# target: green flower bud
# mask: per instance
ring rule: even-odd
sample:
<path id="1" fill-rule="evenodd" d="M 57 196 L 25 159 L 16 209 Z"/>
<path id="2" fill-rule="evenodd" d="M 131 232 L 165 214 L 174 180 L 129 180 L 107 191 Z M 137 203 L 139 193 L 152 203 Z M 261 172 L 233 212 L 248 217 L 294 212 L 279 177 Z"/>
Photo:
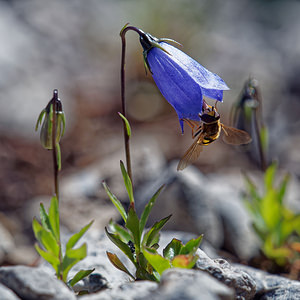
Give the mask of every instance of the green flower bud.
<path id="1" fill-rule="evenodd" d="M 42 123 L 40 134 L 40 139 L 42 146 L 46 149 L 53 149 L 52 137 L 53 127 L 53 116 L 54 118 L 53 111 L 55 106 L 55 120 L 56 118 L 55 127 L 55 144 L 59 144 L 61 138 L 64 134 L 65 128 L 65 115 L 62 108 L 62 104 L 58 96 L 58 92 L 56 88 L 53 92 L 53 98 L 49 102 L 45 109 L 43 109 L 38 118 L 35 129 L 37 131 L 39 125 Z"/>

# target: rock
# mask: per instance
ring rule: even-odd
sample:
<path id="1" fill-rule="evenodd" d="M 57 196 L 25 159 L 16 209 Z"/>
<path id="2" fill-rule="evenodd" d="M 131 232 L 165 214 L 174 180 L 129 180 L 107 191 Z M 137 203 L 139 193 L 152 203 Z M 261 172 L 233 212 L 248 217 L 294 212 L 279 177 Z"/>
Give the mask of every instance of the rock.
<path id="1" fill-rule="evenodd" d="M 20 245 L 15 247 L 12 251 L 8 253 L 6 258 L 9 263 L 9 264 L 16 265 L 34 265 L 38 258 L 39 257 L 36 251 L 33 246 L 34 245 Z"/>
<path id="2" fill-rule="evenodd" d="M 89 293 L 95 293 L 101 290 L 108 288 L 108 283 L 105 277 L 98 273 L 93 273 L 88 276 L 89 277 L 84 278 L 78 283 L 76 284 L 72 287 L 75 292 L 87 291 Z"/>
<path id="3" fill-rule="evenodd" d="M 25 300 L 69 300 L 76 299 L 75 294 L 66 287 L 62 282 L 55 278 L 54 273 L 51 277 L 48 272 L 40 268 L 35 268 L 23 266 L 12 266 L 8 267 L 0 267 L 0 282 L 4 285 L 10 289 L 21 298 Z"/>
<path id="4" fill-rule="evenodd" d="M 295 280 L 291 280 L 284 277 L 279 276 L 270 274 L 261 270 L 246 266 L 242 265 L 236 265 L 236 267 L 242 270 L 247 273 L 253 278 L 256 283 L 257 288 L 256 295 L 259 299 L 268 300 L 277 299 L 275 300 L 296 299 L 300 299 L 300 282 Z"/>
<path id="5" fill-rule="evenodd" d="M 158 289 L 151 295 L 149 299 L 177 300 L 185 299 L 186 300 L 192 300 L 201 298 L 202 299 L 211 300 L 220 299 L 224 300 L 235 299 L 234 294 L 234 290 L 229 288 L 204 272 L 198 270 L 176 269 L 169 269 L 163 273 Z"/>
<path id="6" fill-rule="evenodd" d="M 118 299 L 119 300 L 146 299 L 150 299 L 152 294 L 157 288 L 158 284 L 154 282 L 148 281 L 137 281 L 133 282 L 128 282 L 117 285 L 111 288 L 96 294 L 88 295 L 80 297 L 80 300 L 114 300 Z M 164 299 L 163 297 L 159 299 Z"/>
<path id="7" fill-rule="evenodd" d="M 216 249 L 224 248 L 231 251 L 241 259 L 249 259 L 257 254 L 259 247 L 259 241 L 256 236 L 252 227 L 250 217 L 242 202 L 243 181 L 239 172 L 234 172 L 222 174 L 203 175 L 197 168 L 190 166 L 182 172 L 176 172 L 177 161 L 174 161 L 155 179 L 146 183 L 138 189 L 136 193 L 137 205 L 137 210 L 141 211 L 147 202 L 161 185 L 166 184 L 166 187 L 161 194 L 158 199 L 153 210 L 153 215 L 157 214 L 161 218 L 166 216 L 172 212 L 172 218 L 165 227 L 170 230 L 184 230 L 196 233 L 197 235 L 204 234 L 204 239 L 207 241 Z M 153 216 L 150 216 L 149 220 L 153 221 Z M 173 227 L 167 227 L 169 223 Z"/>
<path id="8" fill-rule="evenodd" d="M 128 283 L 130 279 L 128 275 L 116 269 L 108 260 L 106 256 L 106 251 L 116 253 L 120 259 L 133 275 L 135 270 L 132 264 L 122 252 L 103 234 L 96 236 L 94 232 L 90 232 L 83 238 L 82 242 L 87 242 L 89 253 L 88 257 L 76 265 L 71 271 L 70 278 L 81 269 L 87 269 L 96 268 L 95 273 L 98 273 L 108 281 L 107 289 L 103 290 L 98 294 L 105 298 L 94 296 L 90 299 L 112 299 L 116 295 L 118 290 L 126 289 L 130 290 L 129 294 L 133 296 L 135 292 L 134 289 L 138 286 Z M 182 273 L 170 276 L 177 276 L 182 277 L 182 286 L 177 281 L 178 287 L 177 292 L 181 289 L 184 294 L 187 285 L 188 286 L 197 280 L 198 284 L 192 285 L 191 291 L 186 292 L 187 299 L 198 299 L 191 296 L 196 296 L 194 289 L 197 291 L 197 287 L 200 281 L 205 279 L 210 276 L 212 280 L 207 279 L 210 285 L 218 279 L 217 286 L 225 284 L 224 288 L 220 288 L 227 296 L 223 299 L 231 299 L 232 292 L 226 293 L 226 286 L 234 289 L 237 295 L 237 299 L 251 299 L 251 296 L 255 294 L 255 283 L 248 274 L 232 267 L 224 260 L 211 260 L 204 252 L 199 249 L 197 253 L 200 257 L 197 263 L 198 270 L 193 270 L 195 273 L 184 273 L 186 270 Z M 175 237 L 181 240 L 185 243 L 196 235 L 188 233 L 169 231 L 162 231 L 159 252 Z M 168 288 L 165 291 L 163 285 L 158 287 L 157 292 L 149 294 L 150 299 L 173 299 Z M 213 286 L 208 286 L 207 295 L 211 296 L 214 290 Z M 80 284 L 85 286 L 85 289 L 89 289 L 89 285 L 88 280 L 83 283 L 81 280 Z M 153 290 L 156 287 L 148 285 L 144 288 Z M 143 299 L 135 295 L 134 299 Z M 210 274 L 203 274 L 202 270 Z M 217 295 L 216 298 L 207 298 L 210 299 L 219 299 Z M 215 291 L 220 291 L 218 286 Z M 123 299 L 128 299 L 125 294 Z M 148 294 L 144 290 L 143 295 Z M 137 288 L 143 289 L 142 285 Z M 167 283 L 171 279 L 166 279 Z"/>
<path id="9" fill-rule="evenodd" d="M 15 247 L 15 243 L 13 238 L 11 234 L 5 227 L 1 222 L 0 224 L 0 242 L 1 240 L 0 247 L 0 265 L 5 259 L 6 261 L 7 256 Z"/>
<path id="10" fill-rule="evenodd" d="M 245 272 L 241 270 L 230 265 L 226 260 L 222 259 L 210 259 L 202 250 L 198 249 L 198 252 L 199 258 L 196 263 L 196 267 L 201 270 L 206 271 L 218 280 L 222 282 L 228 286 L 234 288 L 236 293 L 236 299 L 253 299 L 256 291 L 256 284 L 254 280 Z"/>
<path id="11" fill-rule="evenodd" d="M 109 240 L 105 233 L 92 231 L 90 232 L 88 231 L 82 238 L 79 244 L 86 242 L 88 249 L 88 256 L 73 267 L 70 272 L 68 280 L 70 279 L 81 269 L 90 269 L 95 268 L 95 271 L 91 274 L 100 274 L 107 282 L 107 287 L 110 288 L 125 283 L 129 281 L 129 276 L 114 267 L 107 258 L 106 251 L 111 252 L 117 254 L 120 259 L 129 270 L 130 272 L 134 272 L 134 268 L 132 264 L 122 251 Z M 90 289 L 88 282 L 80 282 L 80 284 Z"/>
<path id="12" fill-rule="evenodd" d="M 0 285 L 0 295 L 2 300 L 19 300 L 20 298 L 16 296 L 16 294 L 10 290 L 10 289 L 5 286 L 1 284 Z"/>

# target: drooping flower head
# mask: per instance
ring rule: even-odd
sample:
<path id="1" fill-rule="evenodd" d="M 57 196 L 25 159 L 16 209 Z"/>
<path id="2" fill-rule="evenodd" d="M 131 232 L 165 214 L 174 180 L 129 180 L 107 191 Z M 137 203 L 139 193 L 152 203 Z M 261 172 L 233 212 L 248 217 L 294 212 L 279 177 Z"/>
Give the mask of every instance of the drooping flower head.
<path id="1" fill-rule="evenodd" d="M 196 61 L 180 50 L 167 42 L 176 42 L 169 39 L 158 39 L 150 35 L 141 31 L 144 34 L 140 34 L 140 41 L 144 51 L 144 55 L 145 63 L 152 74 L 155 82 L 165 99 L 173 106 L 177 113 L 182 131 L 183 133 L 183 119 L 200 120 L 199 114 L 202 112 L 203 96 L 205 96 L 220 101 L 223 99 L 223 91 L 229 89 L 225 82 L 217 75 L 209 71 Z"/>
<path id="2" fill-rule="evenodd" d="M 64 133 L 65 129 L 65 116 L 60 99 L 58 97 L 58 92 L 56 88 L 53 92 L 53 98 L 49 102 L 45 109 L 43 109 L 39 116 L 37 121 L 35 130 L 37 131 L 39 125 L 42 123 L 40 134 L 40 140 L 43 147 L 48 150 L 53 149 L 52 139 L 54 106 L 55 106 L 56 123 L 55 132 L 55 143 L 59 143 L 60 140 Z"/>

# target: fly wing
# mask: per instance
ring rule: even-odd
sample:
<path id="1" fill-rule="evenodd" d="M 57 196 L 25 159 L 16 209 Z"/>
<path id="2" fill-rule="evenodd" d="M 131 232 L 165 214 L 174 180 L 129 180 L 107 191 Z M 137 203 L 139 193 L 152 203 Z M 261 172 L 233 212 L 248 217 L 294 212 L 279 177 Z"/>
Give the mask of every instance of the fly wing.
<path id="1" fill-rule="evenodd" d="M 223 130 L 224 133 L 222 138 L 225 143 L 235 145 L 247 144 L 251 142 L 252 140 L 251 136 L 245 131 L 241 130 L 231 127 L 226 126 L 223 124 L 221 124 L 221 126 Z"/>
<path id="2" fill-rule="evenodd" d="M 200 138 L 194 142 L 186 152 L 178 164 L 177 169 L 177 171 L 182 170 L 188 166 L 190 164 L 196 161 L 200 154 L 203 149 L 203 148 L 200 142 L 199 144 Z"/>

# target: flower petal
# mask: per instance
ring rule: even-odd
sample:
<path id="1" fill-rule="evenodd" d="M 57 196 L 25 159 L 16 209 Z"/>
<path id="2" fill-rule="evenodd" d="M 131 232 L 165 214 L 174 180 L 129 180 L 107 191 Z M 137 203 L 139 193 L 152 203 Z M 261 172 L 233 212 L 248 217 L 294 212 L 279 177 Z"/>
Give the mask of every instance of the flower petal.
<path id="1" fill-rule="evenodd" d="M 189 56 L 180 50 L 175 47 L 164 42 L 160 42 L 161 46 L 171 55 L 173 60 L 178 62 L 176 63 L 187 71 L 194 80 L 198 82 L 203 88 L 208 89 L 225 90 L 229 90 L 229 89 L 225 82 L 218 75 L 211 72 L 204 67 L 199 63 Z"/>
<path id="2" fill-rule="evenodd" d="M 223 90 L 209 89 L 201 88 L 203 96 L 205 96 L 222 102 L 223 96 Z"/>
<path id="3" fill-rule="evenodd" d="M 153 77 L 159 89 L 168 102 L 173 106 L 177 113 L 179 118 L 182 131 L 183 133 L 183 123 L 181 119 L 186 118 L 194 120 L 200 120 L 199 115 L 202 109 L 202 93 L 201 86 L 194 79 L 185 68 L 178 64 L 177 60 L 174 60 L 174 57 L 157 48 L 152 48 L 147 55 L 147 59 L 152 72 Z"/>

